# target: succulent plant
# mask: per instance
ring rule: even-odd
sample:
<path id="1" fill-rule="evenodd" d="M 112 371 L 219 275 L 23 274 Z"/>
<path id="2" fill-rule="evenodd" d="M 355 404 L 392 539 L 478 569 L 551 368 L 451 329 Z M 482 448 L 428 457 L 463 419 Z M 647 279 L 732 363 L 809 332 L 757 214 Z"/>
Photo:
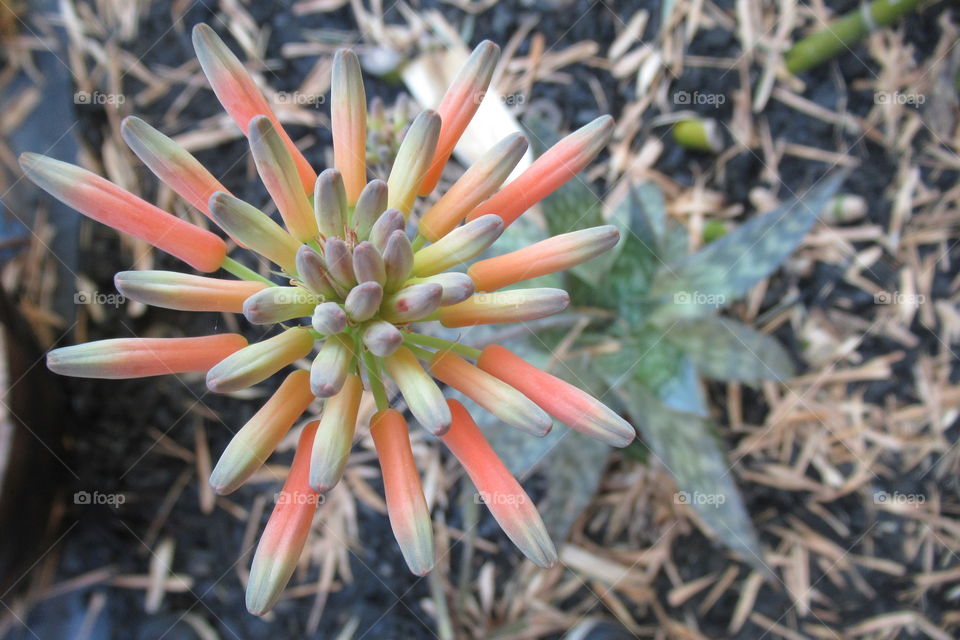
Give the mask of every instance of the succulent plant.
<path id="1" fill-rule="evenodd" d="M 362 393 L 370 391 L 378 408 L 369 425 L 381 467 L 390 522 L 407 564 L 418 575 L 430 571 L 434 561 L 431 521 L 414 462 L 405 417 L 391 406 L 388 389 L 392 380 L 416 421 L 444 442 L 482 493 L 496 496 L 485 502 L 510 539 L 536 564 L 549 567 L 558 556 L 536 509 L 459 401 L 445 399 L 437 380 L 460 391 L 502 421 L 538 437 L 548 433 L 554 420 L 615 446 L 626 446 L 636 435 L 631 424 L 582 390 L 527 363 L 501 345 L 478 349 L 421 332 L 430 320 L 447 327 L 525 321 L 561 312 L 570 302 L 565 290 L 550 288 L 501 288 L 579 264 L 615 246 L 620 236 L 616 228 L 601 226 L 544 240 L 517 252 L 475 261 L 465 273 L 455 269 L 486 251 L 521 214 L 583 170 L 605 145 L 612 132 L 612 118 L 602 116 L 560 141 L 510 183 L 500 188 L 527 148 L 526 139 L 514 133 L 495 146 L 426 209 L 417 198 L 433 193 L 456 143 L 479 106 L 498 59 L 498 46 L 484 41 L 473 52 L 436 111 L 423 111 L 412 121 L 398 147 L 387 180 L 367 180 L 367 106 L 358 60 L 350 50 L 337 51 L 333 64 L 331 106 L 334 166 L 317 175 L 283 128 L 241 63 L 207 25 L 198 25 L 192 34 L 199 61 L 218 99 L 246 135 L 259 174 L 284 224 L 234 196 L 187 151 L 140 119 L 126 118 L 121 131 L 132 150 L 165 184 L 206 215 L 243 250 L 261 255 L 277 266 L 269 279 L 229 256 L 223 237 L 172 215 L 84 169 L 42 155 L 24 154 L 20 161 L 26 175 L 47 192 L 91 218 L 142 239 L 204 273 L 226 270 L 238 280 L 164 271 L 125 271 L 116 275 L 117 290 L 134 300 L 169 309 L 242 313 L 252 324 L 279 326 L 277 334 L 253 345 L 237 333 L 197 337 L 112 339 L 56 349 L 48 353 L 48 368 L 63 375 L 103 378 L 124 378 L 201 371 L 211 392 L 231 392 L 256 385 L 317 350 L 310 371 L 295 369 L 228 445 L 209 478 L 217 493 L 231 493 L 262 465 L 316 397 L 324 399 L 322 415 L 302 428 L 289 475 L 257 547 L 247 589 L 247 608 L 256 615 L 269 611 L 291 576 L 306 540 L 319 497 L 339 482 L 351 447 Z"/>

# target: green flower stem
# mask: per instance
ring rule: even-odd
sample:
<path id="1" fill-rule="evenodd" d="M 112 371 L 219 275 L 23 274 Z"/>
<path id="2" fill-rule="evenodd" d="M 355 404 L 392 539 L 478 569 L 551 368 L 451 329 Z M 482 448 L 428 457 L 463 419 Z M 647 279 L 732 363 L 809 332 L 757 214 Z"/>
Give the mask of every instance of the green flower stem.
<path id="1" fill-rule="evenodd" d="M 862 4 L 825 28 L 805 38 L 790 48 L 785 55 L 786 68 L 792 73 L 796 74 L 812 68 L 834 57 L 843 51 L 853 46 L 862 39 L 872 30 L 887 26 L 919 5 L 921 0 L 875 0 L 868 4 Z"/>
<path id="2" fill-rule="evenodd" d="M 377 408 L 380 411 L 388 409 L 390 405 L 382 379 L 380 366 L 376 357 L 368 351 L 364 350 L 362 356 L 367 370 L 369 385 L 374 397 Z"/>
<path id="3" fill-rule="evenodd" d="M 406 348 L 410 350 L 417 358 L 423 361 L 427 362 L 431 361 L 435 353 L 412 344 L 405 339 L 405 344 Z"/>
<path id="4" fill-rule="evenodd" d="M 438 337 L 415 333 L 412 332 L 405 335 L 405 341 L 420 345 L 431 347 L 444 350 L 449 350 L 475 360 L 479 359 L 482 352 L 481 350 L 464 344 L 446 340 Z"/>
<path id="5" fill-rule="evenodd" d="M 225 257 L 223 262 L 220 267 L 238 278 L 245 280 L 262 282 L 272 286 L 277 286 L 274 282 L 229 257 Z"/>
<path id="6" fill-rule="evenodd" d="M 418 250 L 423 247 L 427 240 L 424 236 L 418 234 L 412 243 L 412 248 L 415 253 Z"/>

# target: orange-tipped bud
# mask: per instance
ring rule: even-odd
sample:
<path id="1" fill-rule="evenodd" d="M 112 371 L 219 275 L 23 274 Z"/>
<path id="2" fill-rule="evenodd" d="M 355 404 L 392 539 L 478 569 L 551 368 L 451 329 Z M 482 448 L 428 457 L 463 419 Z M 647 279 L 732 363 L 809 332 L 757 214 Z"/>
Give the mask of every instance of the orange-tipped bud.
<path id="1" fill-rule="evenodd" d="M 227 280 L 168 271 L 141 270 L 118 272 L 114 278 L 115 287 L 125 297 L 150 305 L 164 308 L 188 311 L 214 311 L 232 313 L 242 313 L 244 300 L 268 286 L 264 283 L 241 280 Z"/>
<path id="2" fill-rule="evenodd" d="M 569 295 L 565 290 L 550 288 L 536 288 L 511 290 L 493 293 L 485 293 L 477 294 L 458 304 L 440 308 L 439 319 L 442 325 L 449 328 L 477 325 L 529 321 L 558 313 L 564 310 L 569 304 Z"/>
<path id="3" fill-rule="evenodd" d="M 340 391 L 326 401 L 312 450 L 309 480 L 311 488 L 321 493 L 325 493 L 333 488 L 342 477 L 353 441 L 359 405 L 363 390 L 362 382 L 356 374 L 347 375 Z"/>
<path id="4" fill-rule="evenodd" d="M 314 310 L 312 317 L 312 326 L 319 333 L 325 335 L 333 335 L 341 332 L 347 327 L 347 316 L 344 310 L 338 303 L 330 301 L 317 305 Z"/>
<path id="5" fill-rule="evenodd" d="M 508 185 L 478 206 L 467 217 L 468 221 L 489 213 L 500 215 L 508 227 L 523 213 L 535 204 L 558 189 L 586 167 L 607 144 L 612 134 L 614 126 L 613 119 L 606 115 L 598 118 L 564 138 L 542 155 L 525 171 Z"/>
<path id="6" fill-rule="evenodd" d="M 390 236 L 383 250 L 383 257 L 385 269 L 385 281 L 384 290 L 391 293 L 397 290 L 404 284 L 411 272 L 414 262 L 414 253 L 409 239 L 403 230 L 395 230 Z"/>
<path id="7" fill-rule="evenodd" d="M 49 194 L 85 215 L 101 223 L 138 238 L 180 259 L 204 273 L 218 270 L 226 255 L 226 245 L 218 236 L 166 212 L 99 176 L 77 166 L 34 153 L 25 153 L 20 156 L 20 164 L 27 177 Z"/>
<path id="8" fill-rule="evenodd" d="M 170 138 L 137 117 L 129 116 L 121 123 L 121 133 L 128 146 L 155 175 L 184 199 L 209 217 L 208 199 L 214 192 L 227 190 L 196 158 Z"/>
<path id="9" fill-rule="evenodd" d="M 309 330 L 299 327 L 288 329 L 269 339 L 252 344 L 228 356 L 207 372 L 206 385 L 212 392 L 227 393 L 250 387 L 266 379 L 284 367 L 309 354 L 313 346 L 313 338 Z"/>
<path id="10" fill-rule="evenodd" d="M 620 416 L 583 390 L 565 381 L 547 373 L 528 363 L 502 346 L 490 345 L 484 349 L 478 363 L 479 367 L 517 389 L 558 420 L 583 434 L 603 441 L 613 446 L 622 447 L 630 443 L 635 436 L 634 428 Z"/>
<path id="11" fill-rule="evenodd" d="M 309 386 L 309 372 L 298 369 L 290 374 L 271 397 L 257 412 L 233 437 L 221 456 L 210 477 L 210 484 L 219 495 L 226 495 L 237 489 L 258 469 L 264 464 L 293 425 L 314 399 Z"/>
<path id="12" fill-rule="evenodd" d="M 270 324 L 283 322 L 297 318 L 308 317 L 312 315 L 315 307 L 319 301 L 315 296 L 302 287 L 292 287 L 270 286 L 250 296 L 244 303 L 242 312 L 248 321 L 254 324 Z"/>
<path id="13" fill-rule="evenodd" d="M 304 193 L 309 193 L 315 181 L 316 173 L 282 127 L 263 95 L 240 61 L 210 27 L 204 24 L 199 24 L 194 27 L 192 35 L 193 43 L 200 64 L 217 98 L 239 128 L 246 134 L 248 125 L 254 116 L 263 115 L 270 119 L 288 151 L 294 160 Z"/>
<path id="14" fill-rule="evenodd" d="M 223 192 L 217 192 L 210 197 L 209 208 L 214 220 L 232 236 L 237 238 L 250 248 L 278 265 L 288 273 L 296 273 L 296 257 L 300 244 L 278 224 L 257 208 L 235 197 Z"/>
<path id="15" fill-rule="evenodd" d="M 402 344 L 403 336 L 399 329 L 389 322 L 379 320 L 370 323 L 363 329 L 362 340 L 364 344 L 374 356 L 385 357 L 393 354 Z"/>
<path id="16" fill-rule="evenodd" d="M 317 226 L 312 207 L 296 172 L 295 162 L 272 121 L 267 116 L 256 116 L 250 120 L 248 127 L 248 139 L 257 170 L 264 185 L 278 209 L 287 229 L 298 241 L 307 242 L 317 235 Z"/>
<path id="17" fill-rule="evenodd" d="M 364 282 L 353 288 L 348 294 L 344 302 L 344 309 L 351 320 L 358 323 L 370 319 L 379 309 L 383 296 L 383 288 L 377 282 Z"/>
<path id="18" fill-rule="evenodd" d="M 410 126 L 399 148 L 388 179 L 388 207 L 397 209 L 402 212 L 405 218 L 409 216 L 419 188 L 429 166 L 434 154 L 441 125 L 440 117 L 433 111 L 428 110 L 420 113 Z"/>
<path id="19" fill-rule="evenodd" d="M 365 241 L 360 243 L 353 249 L 353 264 L 355 276 L 358 282 L 374 282 L 382 286 L 386 280 L 385 265 L 382 256 L 370 242 Z"/>
<path id="20" fill-rule="evenodd" d="M 441 285 L 442 291 L 440 306 L 447 306 L 459 303 L 471 297 L 475 291 L 474 283 L 467 274 L 456 272 L 446 272 L 427 277 L 408 280 L 410 284 L 430 283 Z"/>
<path id="21" fill-rule="evenodd" d="M 489 248 L 502 234 L 504 227 L 503 221 L 498 216 L 490 214 L 480 217 L 457 228 L 436 242 L 416 252 L 412 271 L 414 276 L 423 277 L 433 275 L 447 270 L 473 258 Z"/>
<path id="22" fill-rule="evenodd" d="M 510 253 L 476 262 L 469 267 L 467 272 L 475 284 L 478 291 L 494 291 L 525 280 L 565 270 L 598 256 L 616 245 L 620 237 L 619 231 L 613 225 L 605 225 L 554 236 Z"/>
<path id="23" fill-rule="evenodd" d="M 317 179 L 314 191 L 314 210 L 316 221 L 320 234 L 326 238 L 337 236 L 343 238 L 345 224 L 348 214 L 347 200 L 341 173 L 336 169 L 330 168 L 321 172 Z"/>
<path id="24" fill-rule="evenodd" d="M 363 240 L 367 239 L 374 224 L 387 207 L 387 186 L 384 181 L 376 179 L 369 182 L 361 192 L 355 206 L 351 221 L 351 225 L 355 232 L 358 239 Z"/>
<path id="25" fill-rule="evenodd" d="M 552 427 L 552 420 L 544 411 L 518 390 L 450 351 L 439 351 L 434 355 L 429 364 L 430 373 L 439 380 L 463 393 L 496 417 L 508 424 L 538 437 L 546 435 Z"/>
<path id="26" fill-rule="evenodd" d="M 335 167 L 342 173 L 348 201 L 350 205 L 355 204 L 366 183 L 366 128 L 367 112 L 366 101 L 359 60 L 356 55 L 348 49 L 337 50 L 334 58 L 331 81 L 331 118 Z"/>
<path id="27" fill-rule="evenodd" d="M 412 414 L 424 428 L 436 435 L 446 432 L 450 425 L 450 411 L 439 388 L 431 376 L 426 373 L 411 351 L 402 346 L 384 360 L 386 371 L 397 385 Z"/>
<path id="28" fill-rule="evenodd" d="M 47 367 L 55 373 L 68 376 L 110 379 L 123 379 L 208 370 L 219 362 L 247 345 L 246 338 L 237 334 L 218 334 L 208 336 L 188 338 L 129 338 L 104 340 L 50 350 L 47 355 Z"/>
<path id="29" fill-rule="evenodd" d="M 498 143 L 475 162 L 467 170 L 419 220 L 419 233 L 434 243 L 454 229 L 467 214 L 495 192 L 511 173 L 526 152 L 528 144 L 526 139 L 518 133 L 514 133 Z"/>
<path id="30" fill-rule="evenodd" d="M 370 429 L 380 463 L 389 518 L 393 532 L 406 562 L 411 571 L 418 575 L 426 575 L 434 566 L 434 552 L 432 524 L 411 448 L 407 423 L 397 410 L 387 409 L 377 413 L 371 418 Z"/>
<path id="31" fill-rule="evenodd" d="M 437 110 L 442 122 L 436 149 L 429 169 L 420 187 L 419 194 L 425 196 L 431 193 L 439 180 L 443 170 L 458 141 L 479 107 L 488 87 L 499 59 L 499 46 L 486 39 L 476 47 L 447 90 Z"/>
<path id="32" fill-rule="evenodd" d="M 285 483 L 258 544 L 252 564 L 246 590 L 246 606 L 249 612 L 255 615 L 263 615 L 271 609 L 284 589 L 296 567 L 306 542 L 317 506 L 321 500 L 319 493 L 310 488 L 308 480 L 311 454 L 317 426 L 316 421 L 306 426 L 301 433 L 292 465 Z"/>
<path id="33" fill-rule="evenodd" d="M 323 344 L 313 362 L 311 368 L 311 388 L 315 396 L 322 398 L 331 397 L 340 392 L 347 377 L 354 354 L 354 343 L 350 337 L 341 333 L 329 336 Z"/>
<path id="34" fill-rule="evenodd" d="M 448 432 L 439 436 L 461 464 L 476 487 L 481 498 L 512 542 L 534 563 L 547 569 L 557 561 L 557 553 L 544 524 L 533 503 L 519 484 L 493 450 L 465 408 L 457 400 L 447 400 L 452 417 L 452 424 Z"/>
<path id="35" fill-rule="evenodd" d="M 385 298 L 380 309 L 382 318 L 395 324 L 414 322 L 430 315 L 440 307 L 443 291 L 442 285 L 434 283 L 421 283 L 402 288 L 400 291 Z"/>

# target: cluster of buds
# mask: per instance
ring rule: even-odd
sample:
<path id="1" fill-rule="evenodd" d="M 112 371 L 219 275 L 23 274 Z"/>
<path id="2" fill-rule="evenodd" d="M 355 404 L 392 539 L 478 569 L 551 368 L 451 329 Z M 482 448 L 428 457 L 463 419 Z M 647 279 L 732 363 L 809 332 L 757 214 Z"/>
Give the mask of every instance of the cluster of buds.
<path id="1" fill-rule="evenodd" d="M 165 271 L 127 271 L 116 274 L 116 288 L 130 299 L 170 309 L 240 313 L 253 324 L 278 326 L 275 336 L 251 345 L 238 333 L 195 337 L 114 339 L 55 349 L 48 354 L 48 368 L 63 375 L 120 378 L 200 371 L 212 392 L 232 392 L 254 386 L 316 351 L 309 371 L 295 368 L 266 403 L 234 436 L 211 474 L 210 483 L 220 495 L 236 490 L 260 467 L 318 397 L 324 403 L 320 419 L 306 418 L 286 483 L 257 547 L 247 587 L 247 608 L 257 615 L 270 609 L 289 580 L 307 538 L 319 496 L 339 483 L 352 446 L 363 392 L 371 392 L 378 409 L 368 425 L 380 462 L 390 523 L 409 568 L 419 575 L 434 564 L 432 525 L 411 448 L 406 418 L 389 403 L 394 387 L 418 423 L 448 446 L 482 494 L 497 497 L 486 504 L 509 538 L 536 564 L 549 567 L 558 557 L 537 511 L 459 401 L 445 399 L 437 380 L 458 390 L 501 420 L 538 437 L 548 433 L 554 420 L 618 447 L 631 442 L 635 431 L 620 416 L 583 391 L 529 364 L 500 345 L 479 349 L 423 332 L 429 320 L 451 327 L 532 320 L 562 311 L 570 300 L 562 289 L 502 288 L 582 263 L 614 246 L 620 235 L 609 225 L 565 234 L 507 254 L 474 261 L 465 272 L 457 269 L 487 250 L 523 212 L 582 170 L 605 145 L 613 129 L 610 117 L 601 117 L 559 142 L 510 183 L 500 188 L 526 150 L 526 139 L 513 134 L 495 146 L 426 209 L 418 212 L 418 199 L 432 194 L 456 143 L 479 105 L 500 55 L 497 46 L 486 41 L 477 47 L 435 111 L 423 111 L 408 125 L 386 181 L 367 179 L 367 108 L 358 60 L 349 49 L 335 53 L 331 94 L 334 166 L 317 175 L 285 132 L 243 65 L 209 27 L 200 24 L 192 33 L 200 63 L 219 100 L 247 136 L 258 172 L 284 224 L 234 196 L 187 151 L 140 119 L 127 118 L 121 133 L 135 154 L 168 186 L 207 216 L 242 249 L 255 252 L 277 266 L 270 279 L 227 256 L 228 245 L 221 236 L 177 218 L 96 175 L 75 166 L 32 153 L 20 157 L 25 174 L 46 191 L 90 217 L 146 241 L 205 273 L 223 269 L 237 280 Z"/>

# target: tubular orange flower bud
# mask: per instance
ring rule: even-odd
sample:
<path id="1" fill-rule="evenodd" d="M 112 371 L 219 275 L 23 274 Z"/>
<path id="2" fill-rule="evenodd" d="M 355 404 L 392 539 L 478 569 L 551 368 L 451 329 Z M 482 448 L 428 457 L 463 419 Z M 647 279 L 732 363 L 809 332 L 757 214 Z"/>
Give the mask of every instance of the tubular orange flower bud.
<path id="1" fill-rule="evenodd" d="M 330 301 L 320 304 L 315 307 L 312 317 L 312 325 L 315 330 L 321 334 L 326 335 L 331 335 L 340 333 L 347 327 L 347 316 L 345 312 L 338 303 Z"/>
<path id="2" fill-rule="evenodd" d="M 344 241 L 337 237 L 327 238 L 324 247 L 324 261 L 327 272 L 333 283 L 344 291 L 348 291 L 357 283 L 353 270 L 352 256 L 350 250 Z"/>
<path id="3" fill-rule="evenodd" d="M 491 80 L 499 58 L 499 46 L 488 40 L 484 40 L 476 47 L 447 90 L 437 110 L 442 122 L 436 149 L 430 167 L 419 189 L 419 196 L 427 196 L 433 191 L 456 144 L 478 109 Z"/>
<path id="4" fill-rule="evenodd" d="M 539 407 L 518 390 L 450 351 L 438 351 L 430 361 L 430 373 L 438 379 L 453 388 L 459 390 L 493 415 L 508 424 L 538 437 L 546 435 L 552 427 L 551 418 Z"/>
<path id="5" fill-rule="evenodd" d="M 268 117 L 294 160 L 303 191 L 309 194 L 316 178 L 316 173 L 282 127 L 263 95 L 241 63 L 211 28 L 204 24 L 198 24 L 193 29 L 192 40 L 200 64 L 217 98 L 239 128 L 246 134 L 251 119 L 259 115 Z"/>
<path id="6" fill-rule="evenodd" d="M 489 248 L 502 234 L 504 227 L 503 222 L 498 216 L 490 214 L 476 219 L 455 229 L 435 243 L 419 250 L 415 253 L 412 272 L 414 276 L 424 277 L 444 271 L 469 260 Z"/>
<path id="7" fill-rule="evenodd" d="M 168 271 L 143 270 L 118 272 L 114 278 L 115 287 L 125 297 L 150 305 L 164 308 L 189 311 L 216 311 L 230 313 L 242 313 L 244 300 L 268 286 L 264 283 L 241 280 L 226 280 Z"/>
<path id="8" fill-rule="evenodd" d="M 439 308 L 442 299 L 443 289 L 441 285 L 434 283 L 422 283 L 405 287 L 396 293 L 385 298 L 380 309 L 383 319 L 397 324 L 417 321 L 431 314 Z"/>
<path id="9" fill-rule="evenodd" d="M 317 235 L 317 226 L 312 207 L 296 172 L 295 162 L 271 120 L 265 116 L 256 116 L 250 120 L 247 133 L 251 150 L 258 172 L 264 185 L 278 209 L 287 229 L 298 241 L 307 242 Z"/>
<path id="10" fill-rule="evenodd" d="M 348 213 L 347 201 L 341 173 L 337 169 L 329 168 L 320 173 L 317 179 L 314 190 L 314 210 L 317 226 L 321 235 L 326 238 L 344 235 L 344 228 Z"/>
<path id="11" fill-rule="evenodd" d="M 327 273 L 322 256 L 309 246 L 302 245 L 298 248 L 295 260 L 296 271 L 300 282 L 312 291 L 326 298 L 334 298 L 338 295 Z"/>
<path id="12" fill-rule="evenodd" d="M 558 420 L 586 435 L 603 441 L 613 446 L 623 447 L 630 443 L 635 436 L 634 428 L 617 414 L 598 400 L 579 388 L 541 370 L 499 345 L 489 345 L 483 351 L 478 363 L 479 367 L 519 390 Z"/>
<path id="13" fill-rule="evenodd" d="M 311 453 L 318 423 L 314 422 L 303 428 L 289 473 L 258 544 L 252 564 L 246 590 L 246 606 L 249 612 L 255 615 L 262 615 L 272 608 L 288 582 L 297 564 L 309 534 L 314 514 L 321 499 L 319 493 L 310 488 L 308 480 Z"/>
<path id="14" fill-rule="evenodd" d="M 496 323 L 524 322 L 552 315 L 564 310 L 569 305 L 569 295 L 565 290 L 550 288 L 513 289 L 501 292 L 477 294 L 458 304 L 440 308 L 439 319 L 442 325 L 449 328 Z"/>
<path id="15" fill-rule="evenodd" d="M 350 49 L 339 49 L 334 57 L 331 81 L 331 118 L 335 167 L 342 173 L 348 203 L 354 206 L 366 183 L 366 127 L 367 111 L 365 94 L 359 61 L 356 55 Z"/>
<path id="16" fill-rule="evenodd" d="M 450 425 L 450 411 L 439 388 L 430 375 L 428 375 L 410 350 L 401 346 L 391 355 L 384 359 L 386 371 L 397 385 L 411 412 L 425 429 L 436 435 L 446 432 Z"/>
<path id="17" fill-rule="evenodd" d="M 406 562 L 411 571 L 418 575 L 426 575 L 434 566 L 434 550 L 432 524 L 411 448 L 407 423 L 397 410 L 387 409 L 378 412 L 371 418 L 370 429 L 380 463 L 389 518 L 393 532 Z"/>
<path id="18" fill-rule="evenodd" d="M 209 217 L 208 204 L 209 198 L 214 192 L 227 190 L 196 158 L 170 138 L 135 116 L 127 116 L 121 124 L 121 133 L 128 146 L 153 173 L 185 200 Z"/>
<path id="19" fill-rule="evenodd" d="M 313 362 L 311 368 L 311 389 L 316 397 L 325 398 L 333 396 L 341 390 L 347 377 L 354 353 L 354 344 L 351 338 L 341 333 L 329 336 L 323 344 Z"/>
<path id="20" fill-rule="evenodd" d="M 233 236 L 238 238 L 253 250 L 269 259 L 289 273 L 296 273 L 296 257 L 300 244 L 279 225 L 258 209 L 247 203 L 224 192 L 217 192 L 210 197 L 209 210 L 217 223 Z"/>
<path id="21" fill-rule="evenodd" d="M 513 133 L 481 156 L 419 220 L 419 233 L 434 243 L 455 228 L 464 217 L 483 201 L 495 192 L 511 173 L 525 153 L 528 145 L 526 138 L 518 133 Z"/>
<path id="22" fill-rule="evenodd" d="M 565 270 L 591 259 L 615 246 L 620 237 L 619 231 L 613 225 L 605 225 L 554 236 L 513 252 L 473 263 L 467 271 L 479 291 L 494 291 L 518 282 Z"/>
<path id="23" fill-rule="evenodd" d="M 210 476 L 210 484 L 218 494 L 225 495 L 235 491 L 258 469 L 264 464 L 296 421 L 315 398 L 309 388 L 309 372 L 299 369 L 290 374 L 271 397 L 241 429 L 231 439 Z"/>
<path id="24" fill-rule="evenodd" d="M 410 241 L 403 230 L 396 230 L 390 236 L 383 250 L 383 257 L 385 268 L 385 281 L 384 288 L 386 292 L 392 293 L 402 286 L 410 274 L 414 261 L 414 255 Z"/>
<path id="25" fill-rule="evenodd" d="M 247 346 L 224 359 L 207 372 L 206 385 L 212 392 L 225 393 L 240 390 L 256 384 L 266 379 L 284 367 L 309 354 L 313 346 L 313 338 L 309 330 L 299 327 L 288 329 L 269 339 Z"/>
<path id="26" fill-rule="evenodd" d="M 410 126 L 400 145 L 387 182 L 388 188 L 388 207 L 397 209 L 403 213 L 404 219 L 408 218 L 422 181 L 433 157 L 441 125 L 440 117 L 433 111 L 427 110 L 419 114 Z"/>
<path id="27" fill-rule="evenodd" d="M 454 272 L 447 272 L 438 274 L 423 278 L 417 278 L 406 281 L 411 284 L 429 283 L 438 284 L 442 287 L 442 293 L 440 303 L 441 306 L 447 306 L 459 303 L 467 299 L 474 294 L 475 289 L 474 284 L 470 277 L 464 273 Z"/>
<path id="28" fill-rule="evenodd" d="M 231 354 L 243 349 L 247 344 L 246 339 L 237 334 L 218 334 L 209 336 L 186 338 L 129 338 L 104 340 L 54 349 L 48 352 L 46 359 L 47 367 L 55 373 L 70 376 L 109 379 L 133 378 L 207 370 Z"/>
<path id="29" fill-rule="evenodd" d="M 164 211 L 97 175 L 74 165 L 33 153 L 25 153 L 20 156 L 20 165 L 28 178 L 52 196 L 94 220 L 140 239 L 180 259 L 204 273 L 218 270 L 226 255 L 226 246 L 222 239 L 211 233 Z"/>
<path id="30" fill-rule="evenodd" d="M 402 333 L 392 324 L 385 321 L 379 320 L 370 323 L 363 329 L 362 340 L 364 344 L 374 356 L 385 357 L 393 354 L 399 347 L 402 343 L 403 337 Z"/>
<path id="31" fill-rule="evenodd" d="M 360 243 L 353 249 L 353 264 L 355 276 L 358 282 L 375 282 L 381 285 L 385 284 L 386 278 L 385 266 L 382 256 L 370 242 L 365 241 Z"/>
<path id="32" fill-rule="evenodd" d="M 384 181 L 376 179 L 369 182 L 361 192 L 354 209 L 351 224 L 359 240 L 367 240 L 375 222 L 387 208 L 387 186 Z"/>
<path id="33" fill-rule="evenodd" d="M 344 301 L 344 309 L 352 321 L 359 323 L 371 318 L 379 309 L 383 296 L 383 289 L 377 282 L 365 282 L 358 285 L 351 290 Z"/>
<path id="34" fill-rule="evenodd" d="M 586 167 L 608 142 L 613 132 L 614 121 L 608 114 L 598 118 L 564 138 L 542 155 L 524 172 L 504 188 L 475 208 L 466 218 L 471 220 L 488 213 L 500 215 L 508 227 L 524 212 L 567 182 Z"/>
<path id="35" fill-rule="evenodd" d="M 478 490 L 481 498 L 512 542 L 534 563 L 546 569 L 557 562 L 557 553 L 546 529 L 532 501 L 493 450 L 465 408 L 457 400 L 447 400 L 453 421 L 449 431 L 439 437 L 462 465 Z"/>
<path id="36" fill-rule="evenodd" d="M 363 390 L 362 382 L 356 374 L 347 375 L 340 392 L 326 401 L 312 450 L 309 479 L 311 488 L 321 493 L 326 493 L 338 483 L 343 474 L 353 441 L 359 405 Z"/>
<path id="37" fill-rule="evenodd" d="M 318 302 L 317 298 L 303 288 L 294 286 L 288 287 L 270 286 L 252 295 L 244 302 L 242 313 L 252 324 L 270 324 L 284 322 L 292 319 L 311 316 Z"/>

